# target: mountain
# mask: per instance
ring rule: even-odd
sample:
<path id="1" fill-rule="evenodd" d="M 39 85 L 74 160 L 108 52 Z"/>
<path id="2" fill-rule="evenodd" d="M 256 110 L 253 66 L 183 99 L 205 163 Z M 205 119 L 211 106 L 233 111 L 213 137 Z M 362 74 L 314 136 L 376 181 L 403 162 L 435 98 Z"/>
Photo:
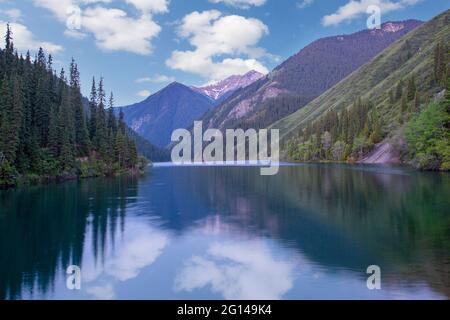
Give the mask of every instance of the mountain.
<path id="1" fill-rule="evenodd" d="M 359 67 L 372 59 L 380 52 L 412 30 L 423 23 L 414 19 L 400 22 L 385 22 L 379 30 L 365 30 L 353 34 L 328 37 L 315 41 L 277 67 L 265 77 L 232 95 L 214 110 L 208 113 L 204 118 L 207 127 L 212 128 L 262 128 L 296 111 L 346 77 Z"/>
<path id="2" fill-rule="evenodd" d="M 193 86 L 192 89 L 216 101 L 216 103 L 224 100 L 230 96 L 239 89 L 245 88 L 260 79 L 265 76 L 262 73 L 252 70 L 243 75 L 234 75 L 227 78 L 214 84 L 203 87 L 198 88 Z"/>
<path id="3" fill-rule="evenodd" d="M 122 107 L 125 116 L 125 120 L 128 125 L 141 136 L 160 148 L 167 146 L 171 141 L 171 134 L 176 129 L 189 127 L 197 119 L 214 107 L 214 101 L 200 93 L 180 83 L 174 82 L 158 92 L 139 103 L 134 104 L 130 106 Z"/>
<path id="4" fill-rule="evenodd" d="M 446 157 L 450 156 L 448 124 L 445 124 L 445 112 L 429 102 L 437 101 L 443 94 L 445 79 L 450 73 L 450 10 L 447 11 L 409 33 L 345 79 L 296 112 L 273 124 L 270 128 L 280 129 L 284 152 L 289 158 L 302 161 L 319 160 L 361 160 L 365 162 L 376 162 L 380 158 L 385 158 L 389 152 L 400 158 L 416 157 L 421 158 L 423 162 L 420 166 L 432 162 L 443 148 L 448 148 Z M 408 131 L 414 140 L 423 129 L 427 129 L 418 147 L 429 147 L 437 141 L 442 141 L 441 146 L 433 149 L 433 154 L 425 151 L 418 155 L 410 148 L 415 146 L 407 136 Z M 331 159 L 338 146 L 342 151 L 339 157 Z M 432 135 L 443 133 L 444 139 Z M 411 121 L 419 125 L 412 127 Z M 325 141 L 327 152 L 323 149 Z M 433 169 L 439 168 L 434 165 Z"/>
<path id="5" fill-rule="evenodd" d="M 129 137 L 135 144 L 139 155 L 141 155 L 145 157 L 153 162 L 163 162 L 170 161 L 170 153 L 167 149 L 159 148 L 152 144 L 146 139 L 142 137 L 134 131 L 129 127 L 127 126 L 126 130 Z"/>

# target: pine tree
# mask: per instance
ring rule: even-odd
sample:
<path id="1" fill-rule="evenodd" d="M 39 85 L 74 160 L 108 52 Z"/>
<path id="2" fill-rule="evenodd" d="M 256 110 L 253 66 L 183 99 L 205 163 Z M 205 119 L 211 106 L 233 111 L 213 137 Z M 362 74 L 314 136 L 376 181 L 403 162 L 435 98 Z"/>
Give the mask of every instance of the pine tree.
<path id="1" fill-rule="evenodd" d="M 436 83 L 438 83 L 442 84 L 442 81 L 444 76 L 446 72 L 447 64 L 448 62 L 446 58 L 446 53 L 447 49 L 445 44 L 443 42 L 439 42 L 441 43 L 438 43 L 435 49 L 434 62 L 434 71 L 435 79 Z"/>
<path id="2" fill-rule="evenodd" d="M 63 90 L 62 100 L 60 108 L 59 123 L 59 136 L 60 150 L 59 159 L 61 170 L 68 171 L 74 167 L 75 157 L 75 140 L 74 133 L 75 133 L 73 112 L 72 114 L 71 109 L 69 91 L 68 93 L 69 89 Z"/>
<path id="3" fill-rule="evenodd" d="M 414 75 L 409 79 L 408 84 L 407 93 L 407 97 L 408 101 L 412 101 L 414 99 L 416 91 L 415 79 Z"/>
<path id="4" fill-rule="evenodd" d="M 112 92 L 111 91 L 108 108 L 108 130 L 112 130 L 111 131 L 115 136 L 115 134 L 117 130 L 117 123 L 116 118 L 114 112 L 114 97 Z"/>
<path id="5" fill-rule="evenodd" d="M 97 123 L 97 91 L 95 78 L 93 78 L 92 83 L 89 106 L 90 114 L 90 120 L 89 129 L 90 139 L 93 143 L 96 137 Z"/>
<path id="6" fill-rule="evenodd" d="M 75 141 L 77 149 L 77 156 L 87 156 L 89 152 L 89 147 L 90 143 L 89 139 L 89 135 L 86 123 L 85 118 L 82 99 L 81 92 L 80 77 L 77 66 L 73 58 L 72 60 L 70 70 L 70 85 L 71 101 L 72 107 L 74 111 L 75 117 Z"/>
<path id="7" fill-rule="evenodd" d="M 396 90 L 395 98 L 396 100 L 397 101 L 402 98 L 403 92 L 403 80 L 400 80 L 397 85 Z"/>
<path id="8" fill-rule="evenodd" d="M 116 160 L 119 165 L 120 168 L 124 168 L 126 163 L 126 142 L 125 137 L 122 131 L 123 130 L 118 130 L 115 141 L 115 156 Z"/>
<path id="9" fill-rule="evenodd" d="M 446 85 L 446 89 L 444 97 L 442 101 L 442 105 L 443 104 L 448 115 L 450 115 L 450 75 L 448 75 Z M 449 127 L 448 125 L 447 128 Z"/>
<path id="10" fill-rule="evenodd" d="M 94 146 L 98 152 L 97 160 L 110 172 L 114 169 L 113 162 L 118 162 L 123 169 L 133 168 L 137 163 L 137 152 L 135 143 L 128 136 L 123 113 L 121 112 L 119 123 L 116 119 L 113 108 L 114 100 L 112 93 L 109 103 L 110 110 L 106 112 L 105 92 L 102 79 L 97 90 L 94 78 L 88 111 L 84 109 L 81 92 L 80 77 L 77 65 L 73 59 L 70 68 L 70 74 L 68 82 L 63 68 L 58 76 L 53 69 L 53 58 L 50 54 L 47 58 L 41 47 L 33 60 L 29 52 L 24 57 L 15 51 L 12 36 L 12 30 L 8 24 L 5 39 L 5 48 L 0 50 L 0 153 L 1 157 L 0 174 L 0 186 L 11 183 L 17 172 L 25 175 L 31 173 L 42 175 L 76 174 L 81 166 L 77 165 L 77 158 L 93 155 Z M 89 144 L 91 135 L 95 144 Z M 102 169 L 99 174 L 105 173 Z"/>
<path id="11" fill-rule="evenodd" d="M 107 136 L 108 131 L 107 128 L 107 122 L 105 108 L 105 94 L 103 82 L 103 78 L 101 78 L 99 84 L 97 94 L 98 94 L 97 98 L 97 102 L 96 131 L 96 135 L 94 140 L 96 148 L 102 156 L 107 157 L 108 155 L 108 150 L 107 145 L 108 141 Z"/>
<path id="12" fill-rule="evenodd" d="M 420 111 L 420 95 L 419 91 L 416 90 L 414 100 L 414 107 L 413 112 L 415 113 L 419 113 Z"/>
<path id="13" fill-rule="evenodd" d="M 9 140 L 8 142 L 11 123 L 10 120 L 10 112 L 12 104 L 13 99 L 11 93 L 10 81 L 5 74 L 1 82 L 0 93 L 0 151 L 6 159 L 10 162 L 14 159 L 14 152 L 10 149 Z"/>
<path id="14" fill-rule="evenodd" d="M 119 129 L 124 135 L 126 131 L 126 126 L 124 118 L 124 113 L 122 109 L 121 109 L 119 113 L 118 129 Z"/>
<path id="15" fill-rule="evenodd" d="M 407 95 L 406 97 L 405 93 L 402 97 L 400 109 L 400 123 L 403 123 L 403 119 L 408 109 Z"/>

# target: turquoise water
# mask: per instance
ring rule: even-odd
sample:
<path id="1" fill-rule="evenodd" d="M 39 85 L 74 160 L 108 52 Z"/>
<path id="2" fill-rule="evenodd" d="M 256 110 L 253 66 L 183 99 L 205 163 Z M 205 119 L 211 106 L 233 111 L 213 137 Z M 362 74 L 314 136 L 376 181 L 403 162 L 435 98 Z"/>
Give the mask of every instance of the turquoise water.
<path id="1" fill-rule="evenodd" d="M 152 168 L 144 178 L 95 179 L 54 185 L 30 187 L 0 192 L 0 299 L 343 299 L 449 299 L 450 292 L 450 175 L 434 173 L 421 173 L 399 168 L 367 167 L 352 167 L 341 165 L 301 165 L 281 167 L 278 176 L 262 177 L 258 167 L 177 167 L 163 166 Z M 81 267 L 81 290 L 69 290 L 66 285 L 66 269 L 70 264 Z M 367 277 L 366 268 L 377 264 L 381 269 L 381 290 L 368 290 L 366 283 Z"/>

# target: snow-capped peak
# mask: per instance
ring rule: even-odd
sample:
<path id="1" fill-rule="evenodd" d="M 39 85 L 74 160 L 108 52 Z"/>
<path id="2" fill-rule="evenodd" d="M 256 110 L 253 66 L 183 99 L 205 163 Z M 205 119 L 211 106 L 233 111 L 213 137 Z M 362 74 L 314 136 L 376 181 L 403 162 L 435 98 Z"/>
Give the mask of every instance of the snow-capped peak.
<path id="1" fill-rule="evenodd" d="M 382 26 L 382 30 L 385 32 L 397 32 L 405 28 L 404 24 L 400 23 L 387 22 Z"/>
<path id="2" fill-rule="evenodd" d="M 265 76 L 262 73 L 252 70 L 243 75 L 234 75 L 216 83 L 203 87 L 197 88 L 193 87 L 194 90 L 203 94 L 213 99 L 213 100 L 217 100 L 221 98 L 225 95 L 242 88 L 246 87 L 260 79 Z"/>

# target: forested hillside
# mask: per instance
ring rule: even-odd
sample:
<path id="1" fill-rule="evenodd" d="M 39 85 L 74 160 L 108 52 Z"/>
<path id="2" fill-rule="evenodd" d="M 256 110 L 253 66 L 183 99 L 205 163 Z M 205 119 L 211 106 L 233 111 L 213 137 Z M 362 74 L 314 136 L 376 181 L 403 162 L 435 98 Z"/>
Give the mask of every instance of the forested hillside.
<path id="1" fill-rule="evenodd" d="M 12 37 L 12 32 L 8 25 L 5 48 L 0 51 L 0 186 L 13 186 L 20 180 L 28 180 L 35 181 L 109 175 L 113 175 L 121 172 L 136 171 L 138 166 L 138 157 L 135 144 L 128 135 L 122 113 L 117 120 L 111 109 L 106 111 L 106 106 L 113 107 L 113 95 L 107 100 L 103 79 L 98 82 L 93 81 L 88 114 L 84 109 L 82 96 L 80 90 L 80 76 L 77 64 L 72 60 L 68 75 L 62 69 L 58 76 L 53 69 L 51 54 L 47 57 L 41 48 L 35 58 L 31 58 L 30 52 L 24 57 L 15 50 Z"/>
<path id="2" fill-rule="evenodd" d="M 383 144 L 390 144 L 403 162 L 408 162 L 420 168 L 438 170 L 450 170 L 449 97 L 448 81 L 449 74 L 450 10 L 413 31 L 384 51 L 372 61 L 359 69 L 350 76 L 295 113 L 271 126 L 281 130 L 285 153 L 289 159 L 300 161 L 360 161 L 375 148 Z"/>

